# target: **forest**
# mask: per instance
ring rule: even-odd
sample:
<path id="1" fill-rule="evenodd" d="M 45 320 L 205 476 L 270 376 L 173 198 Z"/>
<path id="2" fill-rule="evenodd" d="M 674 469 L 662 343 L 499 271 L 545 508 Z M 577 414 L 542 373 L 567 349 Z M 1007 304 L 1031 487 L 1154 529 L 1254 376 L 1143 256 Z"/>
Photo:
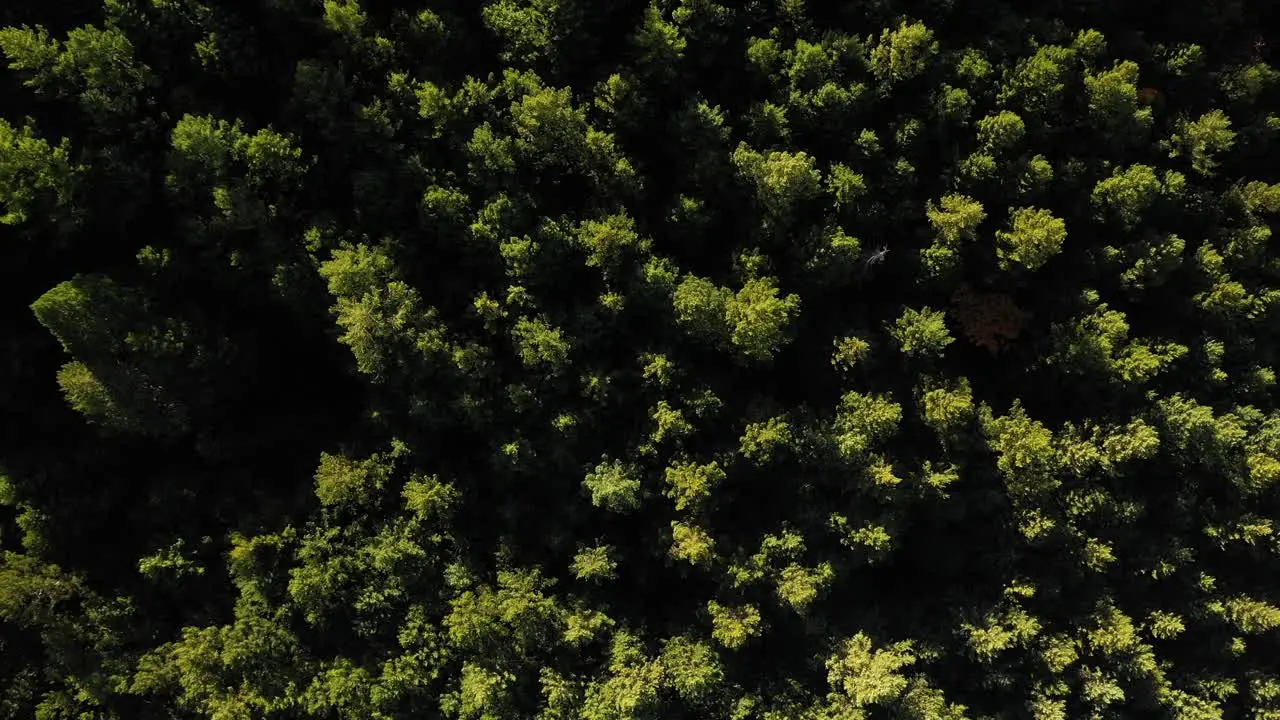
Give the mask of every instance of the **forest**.
<path id="1" fill-rule="evenodd" d="M 1280 720 L 1280 245 L 1280 3 L 1267 0 L 123 0 L 5 0 L 0 14 L 0 718 L 48 720 Z"/>

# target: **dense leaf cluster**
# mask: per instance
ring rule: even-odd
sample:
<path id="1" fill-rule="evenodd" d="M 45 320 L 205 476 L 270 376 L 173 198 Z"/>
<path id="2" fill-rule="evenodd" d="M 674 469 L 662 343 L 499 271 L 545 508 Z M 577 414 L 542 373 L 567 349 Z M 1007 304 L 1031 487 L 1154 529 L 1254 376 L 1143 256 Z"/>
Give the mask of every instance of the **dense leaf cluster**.
<path id="1" fill-rule="evenodd" d="M 0 8 L 0 267 L 0 708 L 1 718 L 453 718 L 464 720 L 1174 718 L 1280 719 L 1280 402 L 1280 257 L 1270 239 L 1280 208 L 1280 75 L 1266 29 L 1280 21 L 1270 2 L 1049 2 L 702 0 L 419 0 L 116 0 L 43 3 L 21 0 Z"/>

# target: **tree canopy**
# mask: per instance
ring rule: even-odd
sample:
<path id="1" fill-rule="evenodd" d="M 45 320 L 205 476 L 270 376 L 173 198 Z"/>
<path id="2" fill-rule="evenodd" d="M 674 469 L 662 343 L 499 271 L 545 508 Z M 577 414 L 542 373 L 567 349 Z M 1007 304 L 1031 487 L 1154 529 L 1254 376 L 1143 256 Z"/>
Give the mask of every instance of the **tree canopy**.
<path id="1" fill-rule="evenodd" d="M 1057 2 L 718 0 L 421 0 L 15 1 L 0 6 L 0 390 L 0 718 L 78 719 L 821 720 L 1280 719 L 1280 256 L 1270 239 L 1280 213 L 1280 12 L 1268 1 Z"/>

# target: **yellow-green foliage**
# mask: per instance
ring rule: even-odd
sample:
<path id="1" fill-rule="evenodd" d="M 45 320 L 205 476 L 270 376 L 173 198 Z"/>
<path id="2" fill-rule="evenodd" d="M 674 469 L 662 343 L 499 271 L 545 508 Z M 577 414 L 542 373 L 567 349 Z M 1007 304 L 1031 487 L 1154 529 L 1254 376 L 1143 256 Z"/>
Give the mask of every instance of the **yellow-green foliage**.
<path id="1" fill-rule="evenodd" d="M 713 600 L 708 603 L 708 608 L 713 624 L 712 637 L 728 649 L 733 650 L 740 649 L 761 632 L 761 616 L 759 610 L 752 605 L 736 606 L 724 606 Z"/>
<path id="2" fill-rule="evenodd" d="M 1280 632 L 1280 395 L 1280 266 L 1274 236 L 1280 205 L 1280 74 L 1267 2 L 1020 3 L 655 0 L 614 7 L 576 0 L 403 3 L 352 0 L 19 2 L 0 3 L 0 275 L 0 718 L 599 720 L 1056 720 L 1132 718 L 1280 720 L 1275 638 Z"/>

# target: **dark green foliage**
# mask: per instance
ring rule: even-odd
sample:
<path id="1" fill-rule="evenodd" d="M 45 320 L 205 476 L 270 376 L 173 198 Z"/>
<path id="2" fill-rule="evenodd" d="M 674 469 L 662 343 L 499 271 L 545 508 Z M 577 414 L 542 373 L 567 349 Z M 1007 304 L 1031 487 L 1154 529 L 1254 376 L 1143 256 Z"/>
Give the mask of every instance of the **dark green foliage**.
<path id="1" fill-rule="evenodd" d="M 1280 410 L 1275 397 L 1280 329 L 1280 263 L 1271 237 L 1280 214 L 1280 74 L 1267 32 L 1280 18 L 1267 2 L 922 2 L 443 0 L 417 5 L 374 0 L 173 0 L 40 3 L 18 0 L 0 8 L 0 268 L 0 718 L 320 718 L 870 720 L 1280 717 Z"/>

